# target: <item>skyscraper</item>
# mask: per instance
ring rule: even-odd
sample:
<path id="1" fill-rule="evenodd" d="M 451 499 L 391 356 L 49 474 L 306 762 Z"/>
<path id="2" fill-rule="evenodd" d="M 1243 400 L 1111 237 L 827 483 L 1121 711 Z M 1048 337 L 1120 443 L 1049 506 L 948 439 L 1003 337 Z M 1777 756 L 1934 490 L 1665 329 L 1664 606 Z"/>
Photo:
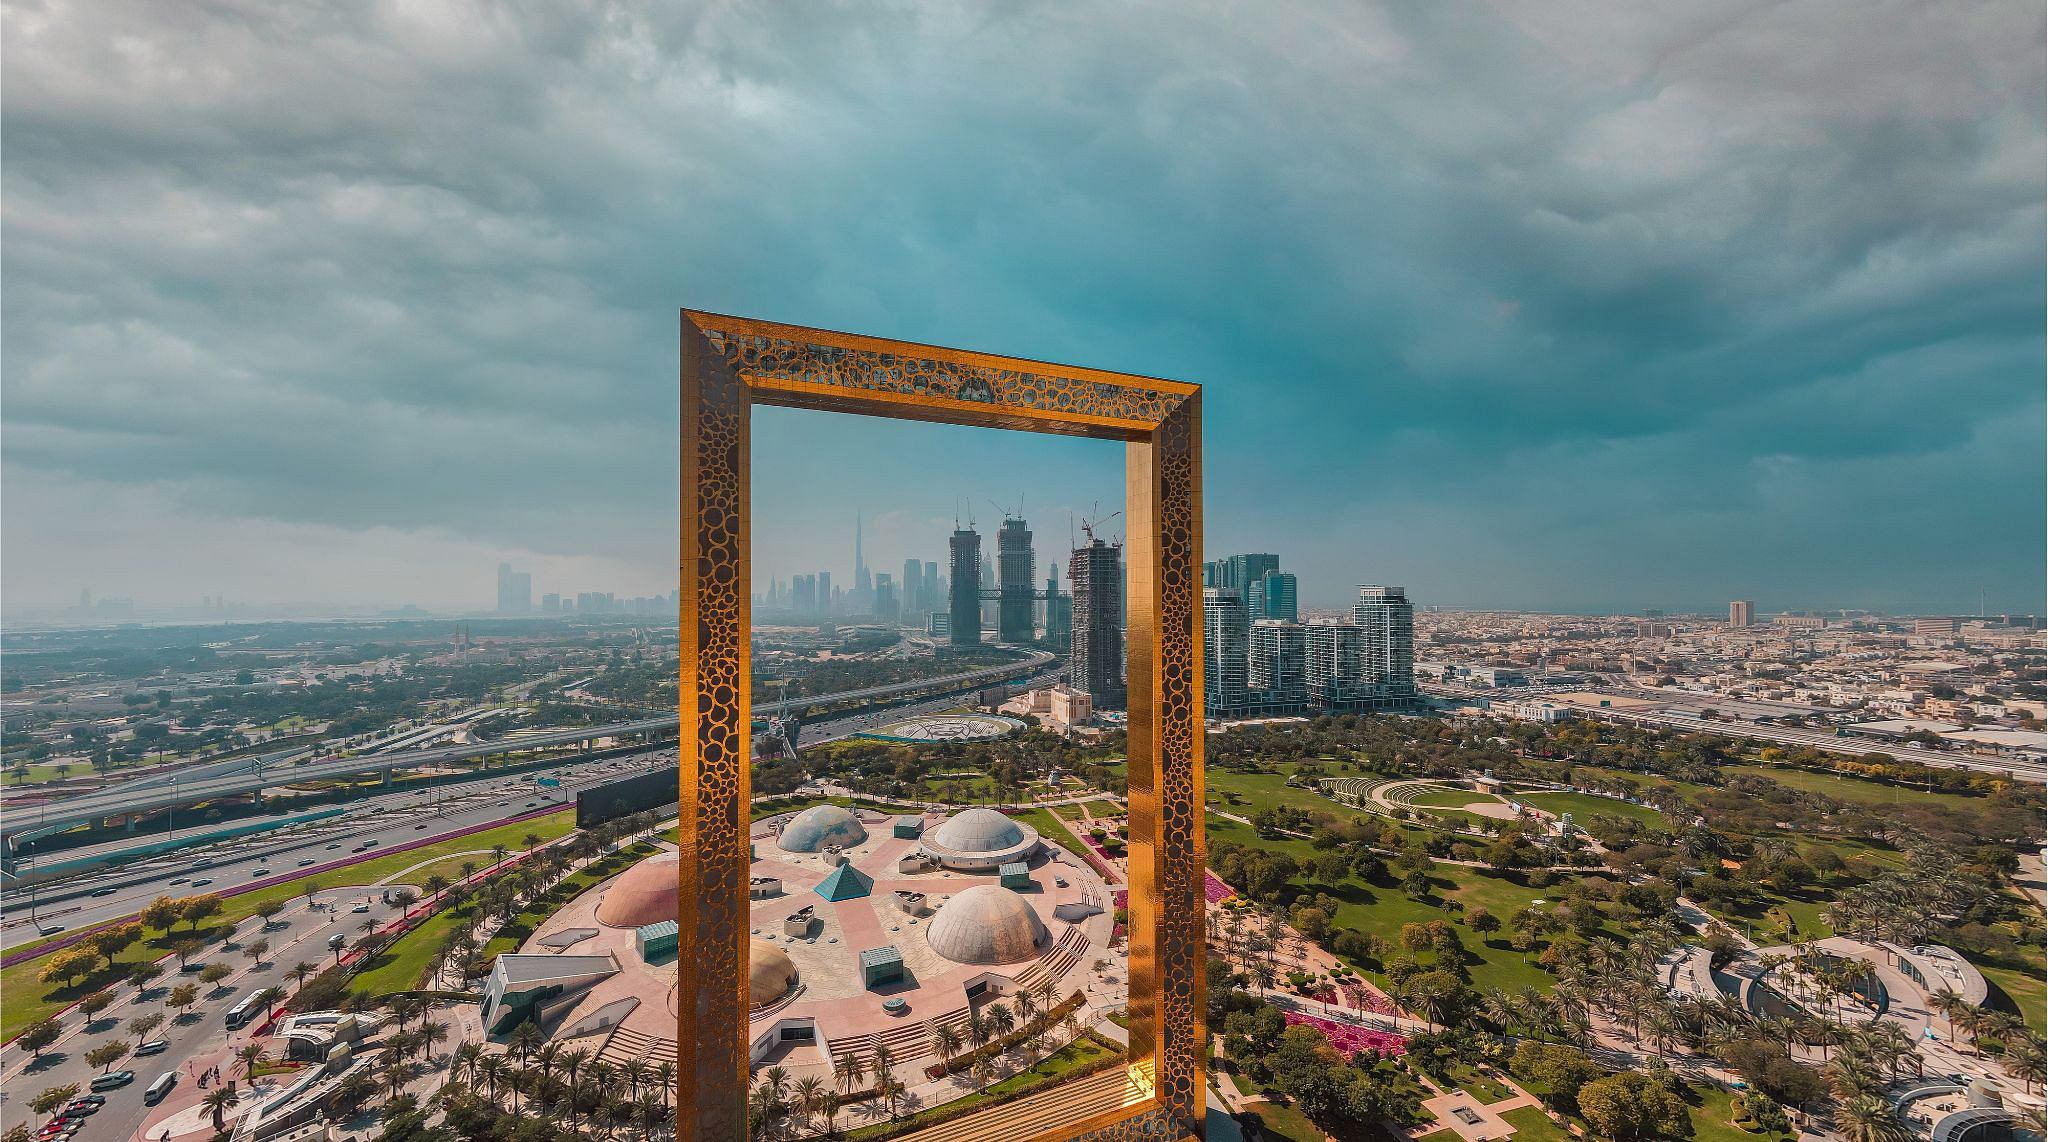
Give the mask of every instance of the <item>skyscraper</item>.
<path id="1" fill-rule="evenodd" d="M 802 574 L 791 577 L 791 599 L 790 608 L 797 616 L 809 616 L 817 614 L 816 575 Z"/>
<path id="2" fill-rule="evenodd" d="M 1306 670 L 1310 699 L 1319 709 L 1337 709 L 1349 706 L 1363 695 L 1364 673 L 1361 649 L 1363 631 L 1358 626 L 1347 624 L 1316 624 L 1306 627 Z"/>
<path id="3" fill-rule="evenodd" d="M 1399 698 L 1411 697 L 1416 693 L 1413 672 L 1413 607 L 1405 596 L 1405 588 L 1397 586 L 1361 585 L 1353 610 L 1353 624 L 1361 628 L 1361 656 L 1365 674 L 1370 684 L 1387 696 Z"/>
<path id="4" fill-rule="evenodd" d="M 1235 587 L 1204 588 L 1203 597 L 1204 640 L 1204 712 L 1212 717 L 1240 717 L 1247 705 L 1249 647 L 1246 613 L 1242 596 Z"/>
<path id="5" fill-rule="evenodd" d="M 949 540 L 950 597 L 949 602 L 950 621 L 949 636 L 953 646 L 980 645 L 982 631 L 980 597 L 980 537 L 974 530 L 957 528 Z"/>
<path id="6" fill-rule="evenodd" d="M 1738 600 L 1729 602 L 1729 626 L 1734 627 L 1747 627 L 1754 624 L 1754 602 L 1745 600 Z"/>
<path id="7" fill-rule="evenodd" d="M 1005 518 L 997 537 L 997 580 L 1000 592 L 997 629 L 999 642 L 1028 643 L 1035 639 L 1033 617 L 1033 580 L 1035 576 L 1035 557 L 1032 545 L 1032 535 L 1024 518 Z"/>
<path id="8" fill-rule="evenodd" d="M 887 572 L 875 574 L 873 593 L 873 612 L 877 620 L 885 624 L 892 624 L 898 622 L 900 615 L 900 604 L 897 599 L 891 577 Z"/>
<path id="9" fill-rule="evenodd" d="M 1087 547 L 1072 550 L 1067 575 L 1072 586 L 1071 685 L 1087 692 L 1096 708 L 1124 709 L 1126 700 L 1121 610 L 1123 605 L 1122 548 L 1094 538 Z"/>
<path id="10" fill-rule="evenodd" d="M 1299 622 L 1296 576 L 1291 573 L 1274 570 L 1268 570 L 1251 584 L 1247 592 L 1248 608 L 1254 621 L 1265 619 Z"/>
<path id="11" fill-rule="evenodd" d="M 1278 555 L 1269 553 L 1229 555 L 1223 562 L 1222 581 L 1217 585 L 1239 591 L 1241 598 L 1248 598 L 1251 586 L 1269 571 L 1277 571 L 1280 565 Z"/>
<path id="12" fill-rule="evenodd" d="M 947 602 L 938 572 L 938 563 L 927 560 L 924 564 L 922 587 L 920 593 L 920 610 L 928 612 L 946 609 Z"/>
<path id="13" fill-rule="evenodd" d="M 873 594 L 871 576 L 864 560 L 861 519 L 857 512 L 856 521 L 855 566 L 853 584 L 852 612 L 857 613 L 873 613 Z"/>
<path id="14" fill-rule="evenodd" d="M 926 609 L 923 590 L 924 585 L 923 564 L 919 559 L 911 558 L 904 561 L 901 591 L 901 607 L 903 618 L 907 621 L 922 622 L 922 611 Z"/>
<path id="15" fill-rule="evenodd" d="M 497 612 L 503 614 L 525 614 L 531 610 L 531 575 L 527 572 L 515 572 L 509 563 L 500 563 L 497 574 Z"/>
<path id="16" fill-rule="evenodd" d="M 1248 685 L 1254 702 L 1267 714 L 1299 713 L 1306 709 L 1308 700 L 1306 628 L 1295 622 L 1272 619 L 1256 619 L 1250 625 Z"/>
<path id="17" fill-rule="evenodd" d="M 1050 571 L 1046 584 L 1044 644 L 1047 649 L 1060 653 L 1066 652 L 1071 646 L 1073 614 L 1073 598 L 1059 591 L 1058 570 L 1056 564 Z"/>
<path id="18" fill-rule="evenodd" d="M 835 612 L 837 599 L 829 571 L 819 571 L 817 575 L 817 605 L 815 613 L 820 616 L 829 616 Z"/>

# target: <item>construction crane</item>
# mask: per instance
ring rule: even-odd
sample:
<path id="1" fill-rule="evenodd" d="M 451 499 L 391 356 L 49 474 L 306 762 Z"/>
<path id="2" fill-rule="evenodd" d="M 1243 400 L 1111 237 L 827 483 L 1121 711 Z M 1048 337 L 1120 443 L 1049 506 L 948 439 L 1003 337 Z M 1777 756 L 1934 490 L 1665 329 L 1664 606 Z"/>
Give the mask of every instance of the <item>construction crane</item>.
<path id="1" fill-rule="evenodd" d="M 1122 514 L 1121 510 L 1092 520 L 1085 518 L 1081 521 L 1081 531 L 1089 538 L 1091 545 L 1095 540 L 1094 529 L 1096 525 L 1106 523 Z"/>

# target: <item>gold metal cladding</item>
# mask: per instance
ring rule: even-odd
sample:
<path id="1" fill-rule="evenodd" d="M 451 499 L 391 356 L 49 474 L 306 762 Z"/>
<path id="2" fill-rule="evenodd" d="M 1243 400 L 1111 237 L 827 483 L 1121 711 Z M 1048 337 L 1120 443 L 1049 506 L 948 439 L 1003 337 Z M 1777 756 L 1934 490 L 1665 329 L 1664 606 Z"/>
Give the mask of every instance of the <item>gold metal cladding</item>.
<path id="1" fill-rule="evenodd" d="M 681 775 L 679 964 L 684 965 L 678 1027 L 677 1139 L 740 1142 L 746 1138 L 749 1048 L 744 994 L 750 782 L 749 408 L 760 403 L 865 415 L 1126 441 L 1127 495 L 1129 754 L 1129 1053 L 1120 1105 L 1040 1137 L 1098 1142 L 1200 1137 L 1203 1123 L 1204 973 L 1200 580 L 1201 432 L 1199 385 L 686 310 L 681 313 Z M 1004 1142 L 1038 1142 L 1012 1128 Z"/>

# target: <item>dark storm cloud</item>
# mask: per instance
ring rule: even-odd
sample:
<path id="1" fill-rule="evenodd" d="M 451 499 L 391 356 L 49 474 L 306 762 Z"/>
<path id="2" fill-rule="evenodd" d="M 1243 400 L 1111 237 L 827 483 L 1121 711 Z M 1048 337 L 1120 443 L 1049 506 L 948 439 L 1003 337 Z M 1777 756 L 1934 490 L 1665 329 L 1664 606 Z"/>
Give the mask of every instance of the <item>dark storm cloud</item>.
<path id="1" fill-rule="evenodd" d="M 2024 4 L 1357 5 L 705 6 L 294 5 L 5 4 L 5 457 L 19 487 L 143 487 L 194 514 L 354 529 L 380 524 L 535 552 L 603 551 L 666 566 L 674 495 L 673 310 L 684 304 L 1207 381 L 1210 535 L 1217 547 L 1283 550 L 1319 599 L 1354 579 L 1409 577 L 1442 601 L 1582 605 L 1755 594 L 1766 601 L 1959 603 L 1987 578 L 2012 606 L 2041 605 L 2042 12 Z M 860 456 L 873 488 L 902 487 L 947 458 Z M 862 498 L 863 489 L 777 486 L 769 471 L 761 494 Z M 1940 543 L 1870 546 L 1937 518 Z"/>

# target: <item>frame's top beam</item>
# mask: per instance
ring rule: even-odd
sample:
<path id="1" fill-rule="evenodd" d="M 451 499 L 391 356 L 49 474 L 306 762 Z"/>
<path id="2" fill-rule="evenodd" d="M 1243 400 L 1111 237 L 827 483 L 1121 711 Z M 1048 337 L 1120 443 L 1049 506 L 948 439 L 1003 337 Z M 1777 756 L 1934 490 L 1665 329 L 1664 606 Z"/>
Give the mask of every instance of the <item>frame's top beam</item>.
<path id="1" fill-rule="evenodd" d="M 1200 387 L 1184 382 L 866 336 L 685 309 L 682 315 L 753 389 L 758 402 L 1003 428 L 1122 438 L 1151 432 Z"/>

